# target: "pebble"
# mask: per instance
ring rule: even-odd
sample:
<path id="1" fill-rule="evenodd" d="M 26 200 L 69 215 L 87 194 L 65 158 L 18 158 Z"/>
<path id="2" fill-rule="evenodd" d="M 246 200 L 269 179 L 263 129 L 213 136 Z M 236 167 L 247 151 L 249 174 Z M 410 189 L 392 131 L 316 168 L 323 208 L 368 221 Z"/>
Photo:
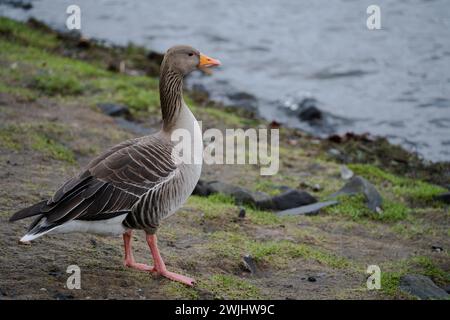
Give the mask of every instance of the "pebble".
<path id="1" fill-rule="evenodd" d="M 445 251 L 443 249 L 443 247 L 436 245 L 432 245 L 432 247 L 431 247 L 434 252 L 441 252 Z"/>
<path id="2" fill-rule="evenodd" d="M 239 211 L 238 217 L 241 218 L 245 218 L 246 214 L 246 212 L 245 208 L 241 207 L 240 206 Z"/>
<path id="3" fill-rule="evenodd" d="M 347 166 L 343 165 L 340 168 L 340 174 L 342 179 L 347 180 L 351 179 L 352 178 L 354 174 L 352 170 L 350 170 Z"/>

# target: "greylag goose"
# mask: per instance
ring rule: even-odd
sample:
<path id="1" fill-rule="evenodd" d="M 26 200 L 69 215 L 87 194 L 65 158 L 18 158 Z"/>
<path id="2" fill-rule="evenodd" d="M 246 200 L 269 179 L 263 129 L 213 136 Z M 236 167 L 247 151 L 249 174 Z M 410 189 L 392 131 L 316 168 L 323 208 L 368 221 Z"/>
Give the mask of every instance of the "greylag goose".
<path id="1" fill-rule="evenodd" d="M 205 70 L 210 67 L 220 65 L 219 61 L 202 54 L 197 50 L 188 46 L 175 46 L 167 51 L 161 65 L 159 90 L 162 115 L 162 128 L 158 133 L 126 141 L 111 148 L 92 160 L 79 174 L 70 179 L 59 188 L 51 198 L 19 211 L 10 218 L 10 222 L 37 215 L 26 233 L 19 241 L 28 242 L 48 233 L 87 232 L 101 234 L 123 235 L 125 251 L 124 266 L 144 271 L 154 272 L 170 279 L 192 286 L 194 279 L 168 271 L 158 249 L 156 233 L 161 221 L 171 215 L 185 202 L 192 192 L 200 176 L 201 171 L 202 141 L 196 141 L 192 156 L 201 161 L 176 161 L 173 154 L 174 144 L 170 136 L 177 129 L 187 130 L 194 138 L 201 140 L 201 132 L 198 122 L 184 101 L 182 85 L 184 76 L 197 69 Z M 131 248 L 131 240 L 132 230 L 143 230 L 154 261 L 153 267 L 135 262 Z"/>

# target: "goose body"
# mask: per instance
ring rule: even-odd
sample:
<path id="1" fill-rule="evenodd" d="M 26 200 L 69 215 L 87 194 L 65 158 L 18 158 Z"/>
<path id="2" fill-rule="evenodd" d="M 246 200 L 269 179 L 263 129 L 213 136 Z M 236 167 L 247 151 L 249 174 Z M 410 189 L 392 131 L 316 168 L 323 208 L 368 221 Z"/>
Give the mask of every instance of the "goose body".
<path id="1" fill-rule="evenodd" d="M 161 66 L 160 87 L 161 108 L 163 117 L 163 125 L 161 130 L 155 134 L 125 141 L 109 149 L 94 159 L 77 175 L 69 180 L 59 188 L 51 198 L 18 212 L 11 217 L 10 222 L 32 216 L 38 216 L 20 241 L 30 241 L 48 233 L 85 232 L 108 235 L 123 235 L 125 246 L 125 265 L 146 271 L 155 271 L 171 279 L 191 285 L 194 280 L 167 271 L 158 251 L 155 233 L 163 220 L 174 213 L 189 197 L 200 177 L 202 153 L 201 129 L 196 119 L 184 101 L 182 94 L 183 76 L 197 68 L 221 64 L 217 60 L 204 56 L 194 49 L 186 46 L 178 46 L 168 50 Z M 155 267 L 138 264 L 134 261 L 131 250 L 131 232 L 136 229 L 145 231 L 150 249 L 155 262 Z M 176 129 L 186 130 L 196 140 L 193 144 L 192 157 L 187 161 L 180 161 L 174 149 L 172 135 Z"/>

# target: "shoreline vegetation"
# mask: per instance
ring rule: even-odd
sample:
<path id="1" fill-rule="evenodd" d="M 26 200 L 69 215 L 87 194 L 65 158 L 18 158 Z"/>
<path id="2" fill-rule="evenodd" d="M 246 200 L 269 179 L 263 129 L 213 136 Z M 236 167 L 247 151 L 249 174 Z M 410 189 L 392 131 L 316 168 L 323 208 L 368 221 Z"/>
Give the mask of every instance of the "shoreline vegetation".
<path id="1" fill-rule="evenodd" d="M 59 33 L 33 18 L 24 23 L 0 17 L 0 172 L 3 187 L 0 191 L 0 264 L 0 299 L 118 299 L 176 299 L 248 298 L 299 299 L 413 299 L 419 297 L 420 285 L 414 282 L 414 275 L 425 275 L 436 291 L 450 285 L 450 217 L 447 203 L 435 198 L 450 191 L 450 162 L 430 163 L 383 138 L 351 134 L 320 139 L 301 131 L 259 119 L 251 112 L 212 101 L 204 91 L 186 91 L 185 98 L 197 119 L 203 121 L 203 128 L 280 128 L 280 171 L 276 176 L 262 177 L 258 165 L 219 165 L 203 166 L 202 181 L 219 181 L 251 191 L 256 196 L 281 196 L 285 190 L 306 192 L 319 201 L 324 201 L 344 186 L 343 168 L 363 178 L 376 188 L 383 198 L 383 212 L 378 214 L 368 209 L 363 196 L 339 195 L 339 204 L 321 209 L 313 215 L 280 216 L 269 210 L 236 202 L 234 197 L 220 192 L 205 196 L 193 195 L 181 210 L 165 222 L 160 231 L 161 251 L 171 269 L 194 276 L 198 281 L 196 288 L 188 288 L 154 276 L 125 269 L 122 265 L 121 239 L 99 237 L 92 235 L 67 235 L 67 242 L 57 235 L 46 236 L 28 246 L 16 245 L 28 221 L 12 224 L 7 223 L 9 216 L 18 209 L 50 196 L 52 191 L 94 156 L 109 146 L 129 138 L 157 130 L 160 126 L 158 79 L 161 54 L 132 45 L 121 47 L 82 37 L 75 33 Z M 82 290 L 65 290 L 66 268 L 72 264 L 78 264 L 82 271 Z M 382 272 L 380 290 L 366 290 L 367 269 L 368 265 L 378 265 Z M 136 259 L 142 262 L 149 259 L 142 235 L 136 235 Z"/>

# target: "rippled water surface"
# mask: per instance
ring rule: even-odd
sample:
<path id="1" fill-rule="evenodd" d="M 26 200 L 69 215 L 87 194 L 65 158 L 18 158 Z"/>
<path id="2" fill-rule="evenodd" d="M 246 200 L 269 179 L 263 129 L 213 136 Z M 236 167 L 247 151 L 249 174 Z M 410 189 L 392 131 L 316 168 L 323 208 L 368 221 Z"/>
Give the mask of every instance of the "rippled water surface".
<path id="1" fill-rule="evenodd" d="M 226 100 L 230 92 L 242 91 L 251 93 L 258 98 L 258 110 L 262 116 L 318 133 L 355 131 L 383 135 L 433 160 L 450 160 L 450 0 L 388 0 L 380 1 L 350 0 L 212 1 L 197 0 L 185 1 L 165 0 L 143 1 L 110 0 L 99 1 L 79 0 L 75 1 L 35 0 L 31 10 L 25 11 L 0 4 L 0 13 L 22 20 L 32 15 L 62 30 L 66 18 L 65 7 L 76 2 L 82 9 L 82 31 L 86 36 L 100 38 L 122 44 L 133 42 L 162 51 L 175 44 L 189 44 L 212 56 L 221 59 L 224 67 L 212 77 L 193 76 L 189 83 L 201 83 L 213 92 L 213 97 Z M 314 97 L 318 102 L 318 107 L 335 119 L 328 128 L 310 126 L 287 113 L 282 106 L 287 106 L 305 97 Z M 381 6 L 381 30 L 368 30 L 366 26 L 366 9 L 371 3 Z"/>

